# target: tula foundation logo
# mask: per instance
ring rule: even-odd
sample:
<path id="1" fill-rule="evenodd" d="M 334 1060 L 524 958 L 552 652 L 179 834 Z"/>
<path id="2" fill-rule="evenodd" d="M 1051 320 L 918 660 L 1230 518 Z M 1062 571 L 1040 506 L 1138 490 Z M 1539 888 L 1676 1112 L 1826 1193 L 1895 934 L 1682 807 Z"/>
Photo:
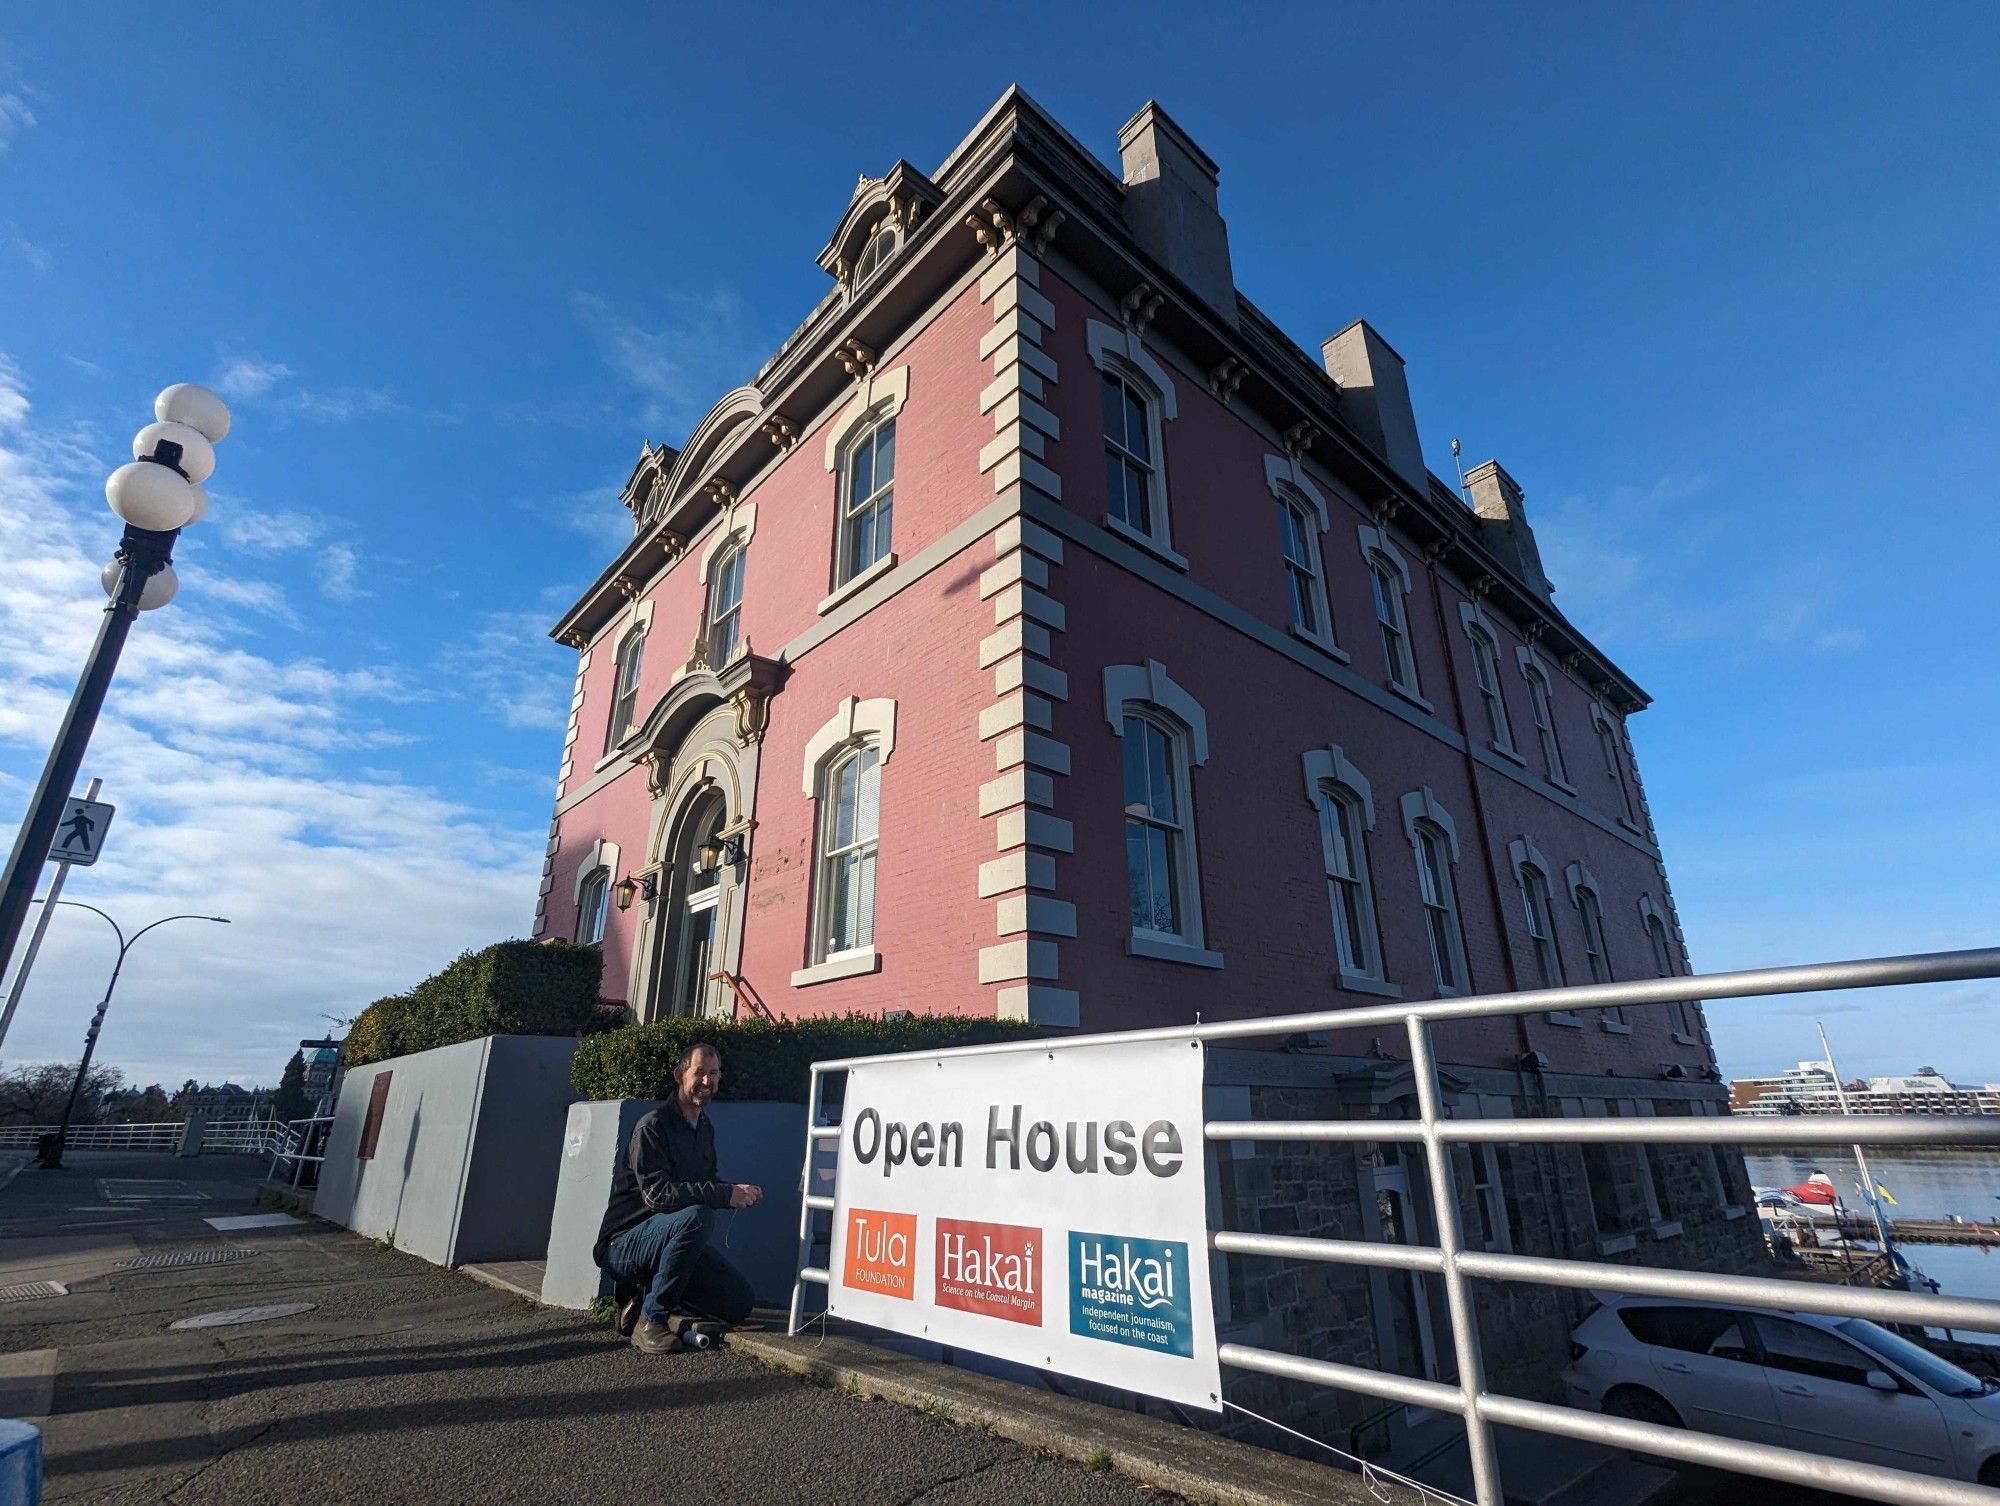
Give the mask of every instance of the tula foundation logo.
<path id="1" fill-rule="evenodd" d="M 849 1211 L 846 1235 L 843 1284 L 850 1289 L 914 1301 L 914 1264 L 918 1218 L 912 1214 L 855 1208 Z"/>
<path id="2" fill-rule="evenodd" d="M 1042 1233 L 1038 1228 L 941 1218 L 936 1221 L 935 1305 L 1035 1326 L 1041 1323 L 1042 1259 Z"/>

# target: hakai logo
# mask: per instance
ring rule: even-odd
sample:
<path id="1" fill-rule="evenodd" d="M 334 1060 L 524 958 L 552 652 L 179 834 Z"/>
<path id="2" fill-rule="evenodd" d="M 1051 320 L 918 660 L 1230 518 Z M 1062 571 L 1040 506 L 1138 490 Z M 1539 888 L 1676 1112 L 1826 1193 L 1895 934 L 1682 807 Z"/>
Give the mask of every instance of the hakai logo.
<path id="1" fill-rule="evenodd" d="M 914 1266 L 917 1218 L 912 1214 L 855 1208 L 848 1212 L 843 1283 L 847 1288 L 914 1301 Z"/>
<path id="2" fill-rule="evenodd" d="M 1069 1235 L 1070 1331 L 1074 1334 L 1185 1357 L 1193 1354 L 1192 1308 L 1188 1292 L 1189 1250 L 1187 1243 L 1071 1231 Z"/>
<path id="3" fill-rule="evenodd" d="M 1037 1327 L 1041 1323 L 1042 1233 L 1037 1228 L 939 1218 L 936 1225 L 935 1304 Z"/>

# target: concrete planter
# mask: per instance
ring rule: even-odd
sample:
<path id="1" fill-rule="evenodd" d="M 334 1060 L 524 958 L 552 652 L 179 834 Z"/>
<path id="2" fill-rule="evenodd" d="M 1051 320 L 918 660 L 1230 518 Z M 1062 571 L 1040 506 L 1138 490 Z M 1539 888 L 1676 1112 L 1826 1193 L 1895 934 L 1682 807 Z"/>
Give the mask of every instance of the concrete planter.
<path id="1" fill-rule="evenodd" d="M 714 1103 L 706 1111 L 715 1128 L 719 1172 L 726 1180 L 758 1184 L 766 1194 L 758 1207 L 720 1214 L 715 1225 L 714 1246 L 746 1275 L 760 1305 L 781 1306 L 789 1301 L 796 1261 L 800 1171 L 804 1157 L 805 1108 L 797 1104 L 757 1101 Z M 547 1265 L 541 1299 L 551 1305 L 580 1310 L 611 1288 L 590 1256 L 608 1200 L 613 1172 L 639 1119 L 659 1104 L 646 1099 L 572 1103 L 562 1140 L 561 1167 L 547 1239 Z"/>
<path id="2" fill-rule="evenodd" d="M 574 1038 L 493 1036 L 349 1069 L 342 1082 L 314 1206 L 316 1214 L 440 1265 L 542 1257 L 555 1198 L 565 1112 L 576 1096 L 569 1082 Z M 372 1107 L 376 1121 L 372 1147 L 365 1143 Z"/>

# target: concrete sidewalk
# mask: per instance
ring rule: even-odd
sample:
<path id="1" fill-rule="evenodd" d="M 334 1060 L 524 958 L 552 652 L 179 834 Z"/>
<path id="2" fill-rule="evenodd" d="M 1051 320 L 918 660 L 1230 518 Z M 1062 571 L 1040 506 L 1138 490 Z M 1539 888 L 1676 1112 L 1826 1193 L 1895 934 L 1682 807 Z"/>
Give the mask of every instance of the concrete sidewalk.
<path id="1" fill-rule="evenodd" d="M 462 1502 L 970 1502 L 1124 1503 L 1173 1499 L 1172 1495 L 1007 1441 L 993 1423 L 961 1427 L 919 1409 L 806 1382 L 743 1351 L 655 1358 L 638 1354 L 601 1323 L 534 1305 L 313 1220 L 218 1231 L 207 1220 L 251 1213 L 261 1165 L 241 1158 L 72 1153 L 64 1172 L 23 1171 L 0 1194 L 0 1286 L 50 1279 L 68 1293 L 0 1302 L 0 1414 L 27 1415 L 45 1428 L 48 1501 L 205 1503 Z M 167 1325 L 194 1316 L 278 1302 L 314 1304 L 294 1316 L 179 1332 Z M 1333 1499 L 1367 1500 L 1354 1477 L 1322 1470 Z"/>

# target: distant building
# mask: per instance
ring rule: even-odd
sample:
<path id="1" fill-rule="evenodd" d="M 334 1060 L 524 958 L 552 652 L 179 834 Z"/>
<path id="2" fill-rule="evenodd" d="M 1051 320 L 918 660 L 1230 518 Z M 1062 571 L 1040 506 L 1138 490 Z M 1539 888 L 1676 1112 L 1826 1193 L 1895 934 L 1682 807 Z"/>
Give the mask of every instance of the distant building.
<path id="1" fill-rule="evenodd" d="M 1910 1075 L 1855 1079 L 1845 1085 L 1845 1112 L 1858 1115 L 1933 1114 L 2000 1114 L 2000 1083 L 1971 1086 L 1955 1084 L 1927 1065 Z M 1730 1106 L 1736 1114 L 1767 1117 L 1803 1114 L 1838 1114 L 1844 1112 L 1832 1067 L 1824 1060 L 1800 1062 L 1794 1069 L 1775 1077 L 1739 1078 L 1730 1083 Z"/>
<path id="2" fill-rule="evenodd" d="M 340 1067 L 340 1042 L 330 1039 L 314 1041 L 301 1041 L 301 1048 L 305 1064 L 304 1091 L 308 1104 L 318 1105 L 331 1094 Z"/>
<path id="3" fill-rule="evenodd" d="M 274 1118 L 275 1089 L 249 1088 L 230 1082 L 216 1086 L 203 1085 L 191 1091 L 184 1091 L 175 1102 L 175 1109 L 184 1120 L 201 1113 L 212 1123 Z"/>

